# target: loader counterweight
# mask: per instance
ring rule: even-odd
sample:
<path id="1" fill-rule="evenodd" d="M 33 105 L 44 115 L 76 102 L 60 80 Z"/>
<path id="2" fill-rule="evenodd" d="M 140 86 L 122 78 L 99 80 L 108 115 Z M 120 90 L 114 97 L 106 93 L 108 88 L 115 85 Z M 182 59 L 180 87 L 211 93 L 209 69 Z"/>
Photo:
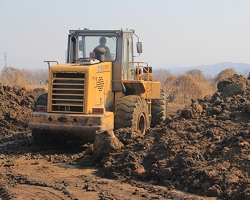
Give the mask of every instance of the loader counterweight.
<path id="1" fill-rule="evenodd" d="M 51 135 L 52 136 L 56 134 L 60 139 L 60 136 L 67 136 L 67 138 L 78 138 L 87 141 L 93 142 L 95 137 L 96 131 L 113 130 L 114 128 L 114 116 L 113 112 L 106 112 L 105 114 L 99 115 L 90 114 L 86 115 L 68 114 L 50 113 L 38 112 L 33 112 L 30 119 L 29 126 L 33 132 L 43 132 L 47 135 Z"/>

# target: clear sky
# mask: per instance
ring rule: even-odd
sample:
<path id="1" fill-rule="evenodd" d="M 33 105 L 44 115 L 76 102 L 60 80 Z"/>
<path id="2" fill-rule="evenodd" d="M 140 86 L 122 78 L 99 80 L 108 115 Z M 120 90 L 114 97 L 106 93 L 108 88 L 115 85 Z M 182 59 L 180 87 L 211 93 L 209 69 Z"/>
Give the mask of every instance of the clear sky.
<path id="1" fill-rule="evenodd" d="M 26 65 L 29 67 L 38 68 L 47 67 L 43 60 L 56 60 L 60 63 L 65 63 L 65 54 L 68 30 L 73 29 L 81 29 L 85 28 L 94 29 L 134 29 L 143 44 L 143 52 L 137 61 L 146 61 L 152 66 L 190 66 L 204 64 L 213 64 L 221 62 L 237 62 L 250 64 L 250 0 L 128 0 L 124 1 L 110 0 L 43 0 L 39 1 L 31 0 L 0 0 L 0 69 L 5 65 L 4 52 L 7 52 L 7 65 L 22 68 Z"/>

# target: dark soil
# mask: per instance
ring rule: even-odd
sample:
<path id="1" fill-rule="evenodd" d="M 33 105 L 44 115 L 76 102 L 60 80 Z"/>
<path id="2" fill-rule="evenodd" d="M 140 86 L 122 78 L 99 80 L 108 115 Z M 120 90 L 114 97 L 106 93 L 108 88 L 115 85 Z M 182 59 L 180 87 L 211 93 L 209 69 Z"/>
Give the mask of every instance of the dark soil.
<path id="1" fill-rule="evenodd" d="M 14 86 L 15 87 L 7 86 L 3 86 L 0 82 L 0 134 L 0 139 L 12 136 L 13 134 L 26 132 L 30 132 L 30 130 L 28 126 L 29 115 L 33 108 L 34 103 L 35 101 L 38 97 L 39 96 L 45 92 L 45 89 L 38 88 L 32 90 L 28 90 L 24 87 Z"/>
<path id="2" fill-rule="evenodd" d="M 56 148 L 52 146 L 40 147 L 33 142 L 27 123 L 37 97 L 46 91 L 40 89 L 30 90 L 19 87 L 0 86 L 0 93 L 0 193 L 0 199 L 16 199 L 20 196 L 27 197 L 32 193 L 32 199 L 40 199 L 39 194 L 43 193 L 47 199 L 80 199 L 85 195 L 91 199 L 201 199 L 211 197 L 211 199 L 250 199 L 250 181 L 249 177 L 250 165 L 250 136 L 249 132 L 250 122 L 250 81 L 242 76 L 234 75 L 230 79 L 218 82 L 218 91 L 211 96 L 207 96 L 202 99 L 193 99 L 190 105 L 167 117 L 164 123 L 148 130 L 144 138 L 137 132 L 130 129 L 121 129 L 113 132 L 120 141 L 112 139 L 118 148 L 113 148 L 112 144 L 106 147 L 113 150 L 102 155 L 95 156 L 94 144 L 86 144 L 82 146 L 75 146 L 73 142 L 71 146 Z M 78 170 L 69 168 L 58 168 L 62 164 L 69 166 L 81 166 Z M 176 191 L 178 190 L 185 191 L 186 193 Z"/>
<path id="3" fill-rule="evenodd" d="M 204 196 L 217 197 L 223 199 L 250 199 L 250 178 L 249 180 L 250 164 L 250 144 L 249 123 L 250 117 L 248 108 L 250 97 L 250 83 L 248 79 L 238 75 L 235 75 L 227 80 L 218 83 L 218 90 L 212 97 L 206 97 L 202 99 L 192 100 L 192 104 L 181 110 L 173 116 L 170 116 L 165 122 L 153 129 L 148 130 L 144 138 L 140 137 L 132 137 L 133 141 L 125 145 L 120 151 L 114 152 L 108 156 L 104 157 L 101 164 L 103 175 L 107 177 L 119 179 L 120 178 L 133 179 L 165 186 L 170 189 L 174 188 Z M 120 135 L 118 130 L 117 136 L 122 141 L 132 133 Z"/>

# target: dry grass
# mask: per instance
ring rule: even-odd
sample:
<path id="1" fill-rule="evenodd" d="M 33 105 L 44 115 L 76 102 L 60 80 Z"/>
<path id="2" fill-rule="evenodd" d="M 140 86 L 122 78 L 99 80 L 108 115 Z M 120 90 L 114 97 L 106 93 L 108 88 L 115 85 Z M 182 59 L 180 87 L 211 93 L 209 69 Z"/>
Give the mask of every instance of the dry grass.
<path id="1" fill-rule="evenodd" d="M 49 85 L 26 85 L 25 88 L 29 90 L 34 90 L 32 89 L 38 88 L 45 89 L 47 92 L 48 86 Z"/>

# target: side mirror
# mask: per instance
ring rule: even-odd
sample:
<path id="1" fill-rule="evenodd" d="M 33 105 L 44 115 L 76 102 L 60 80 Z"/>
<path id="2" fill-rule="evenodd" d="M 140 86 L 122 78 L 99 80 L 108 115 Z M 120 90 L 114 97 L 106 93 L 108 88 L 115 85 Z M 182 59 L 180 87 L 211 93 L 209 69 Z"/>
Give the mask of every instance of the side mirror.
<path id="1" fill-rule="evenodd" d="M 141 42 L 137 42 L 136 45 L 137 49 L 137 53 L 140 53 L 138 54 L 142 53 L 142 43 Z"/>

